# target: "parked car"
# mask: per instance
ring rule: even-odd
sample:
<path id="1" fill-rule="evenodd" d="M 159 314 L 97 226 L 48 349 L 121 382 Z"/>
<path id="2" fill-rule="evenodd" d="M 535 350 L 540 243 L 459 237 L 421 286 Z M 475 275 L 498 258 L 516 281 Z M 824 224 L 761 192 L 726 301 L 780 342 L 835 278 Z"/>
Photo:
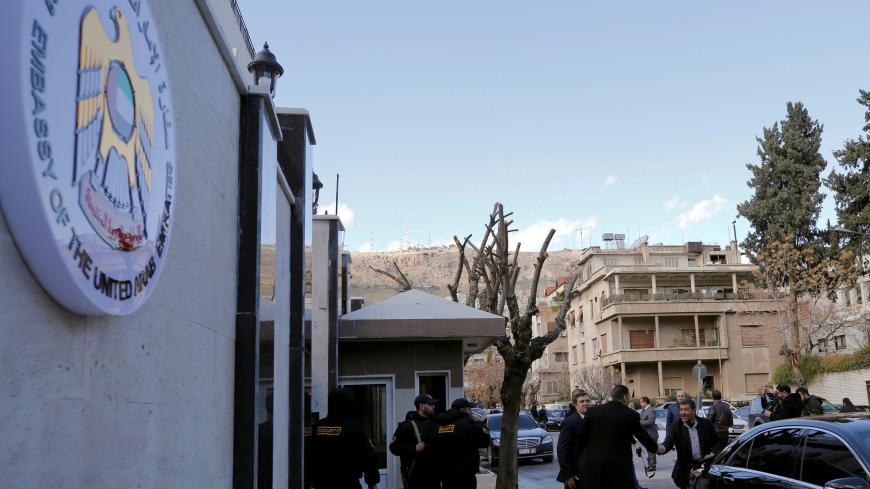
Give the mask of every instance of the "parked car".
<path id="1" fill-rule="evenodd" d="M 759 425 L 770 421 L 769 417 L 764 415 L 760 397 L 756 396 L 750 405 L 748 417 L 748 424 L 751 428 Z M 840 410 L 824 398 L 820 398 L 822 406 L 823 414 L 829 414 L 836 413 Z"/>
<path id="2" fill-rule="evenodd" d="M 797 418 L 766 423 L 740 436 L 713 459 L 709 468 L 692 472 L 691 488 L 710 489 L 777 488 L 783 489 L 828 488 L 870 489 L 870 413 L 849 413 Z"/>
<path id="3" fill-rule="evenodd" d="M 517 447 L 519 459 L 542 458 L 545 463 L 553 462 L 553 438 L 545 429 L 541 428 L 533 418 L 525 411 L 519 414 L 518 428 Z M 498 465 L 502 414 L 490 414 L 486 419 L 485 423 L 490 433 L 491 439 L 489 447 L 480 450 L 492 468 Z"/>
<path id="4" fill-rule="evenodd" d="M 854 405 L 856 412 L 870 412 L 870 406 L 866 405 Z M 834 405 L 838 410 L 842 409 L 842 404 L 834 404 Z"/>
<path id="5" fill-rule="evenodd" d="M 737 409 L 732 409 L 732 425 L 729 429 L 729 439 L 733 439 L 744 433 L 748 428 L 748 423 L 736 414 Z M 698 411 L 698 415 L 702 417 L 708 417 L 708 413 L 710 406 L 704 406 Z"/>
<path id="6" fill-rule="evenodd" d="M 749 420 L 749 411 L 751 407 L 751 404 L 737 408 L 734 412 L 734 416 L 738 417 L 748 424 Z"/>
<path id="7" fill-rule="evenodd" d="M 547 418 L 544 422 L 543 420 L 544 428 L 550 431 L 558 431 L 561 427 L 562 422 L 564 421 L 565 417 L 562 410 L 554 410 L 546 409 Z"/>

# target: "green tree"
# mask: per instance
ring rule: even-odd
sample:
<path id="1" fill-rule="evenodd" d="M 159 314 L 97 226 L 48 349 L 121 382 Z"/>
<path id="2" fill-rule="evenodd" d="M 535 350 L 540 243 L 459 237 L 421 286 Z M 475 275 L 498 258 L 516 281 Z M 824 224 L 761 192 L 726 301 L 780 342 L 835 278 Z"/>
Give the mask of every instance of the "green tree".
<path id="1" fill-rule="evenodd" d="M 845 141 L 843 148 L 833 153 L 843 170 L 840 174 L 834 168 L 826 180 L 826 184 L 833 190 L 838 222 L 843 227 L 866 235 L 846 233 L 837 234 L 841 244 L 858 256 L 865 256 L 870 253 L 870 240 L 866 236 L 870 231 L 870 92 L 861 90 L 857 101 L 866 108 L 864 119 L 865 123 L 862 129 L 866 133 L 857 138 Z M 865 259 L 863 264 L 858 260 L 865 272 L 870 266 Z"/>
<path id="2" fill-rule="evenodd" d="M 822 243 L 817 222 L 824 196 L 821 192 L 821 175 L 826 163 L 820 152 L 822 125 L 811 117 L 802 103 L 788 102 L 786 119 L 763 130 L 763 137 L 757 138 L 759 163 L 746 165 L 753 175 L 747 184 L 754 192 L 750 199 L 738 205 L 738 213 L 748 219 L 753 229 L 742 244 L 753 262 L 759 266 L 759 280 L 776 292 L 784 292 L 784 306 L 781 310 L 787 320 L 783 328 L 783 353 L 795 371 L 795 377 L 803 382 L 798 357 L 802 349 L 801 339 L 800 300 L 804 294 L 813 293 L 804 286 L 807 271 L 822 261 Z"/>
<path id="3" fill-rule="evenodd" d="M 797 247 L 812 245 L 818 238 L 817 221 L 824 195 L 820 192 L 821 180 L 820 174 L 827 164 L 820 152 L 822 126 L 817 120 L 813 120 L 801 102 L 788 102 L 786 119 L 763 130 L 763 137 L 757 138 L 759 163 L 747 165 L 753 176 L 747 183 L 755 192 L 749 200 L 738 205 L 738 213 L 748 219 L 753 228 L 742 245 L 754 261 L 767 244 L 776 241 L 782 241 L 789 235 Z"/>

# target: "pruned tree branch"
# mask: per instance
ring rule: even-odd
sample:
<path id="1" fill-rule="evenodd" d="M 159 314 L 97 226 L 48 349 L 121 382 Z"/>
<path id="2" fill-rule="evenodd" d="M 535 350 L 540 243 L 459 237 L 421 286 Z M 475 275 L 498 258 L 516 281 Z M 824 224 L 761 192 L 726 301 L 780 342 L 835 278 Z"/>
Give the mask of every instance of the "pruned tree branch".
<path id="1" fill-rule="evenodd" d="M 412 285 L 405 275 L 404 275 L 395 261 L 394 260 L 393 265 L 396 271 L 396 275 L 385 270 L 375 268 L 370 265 L 369 266 L 370 269 L 391 279 L 399 285 L 399 290 L 402 292 L 412 289 Z"/>

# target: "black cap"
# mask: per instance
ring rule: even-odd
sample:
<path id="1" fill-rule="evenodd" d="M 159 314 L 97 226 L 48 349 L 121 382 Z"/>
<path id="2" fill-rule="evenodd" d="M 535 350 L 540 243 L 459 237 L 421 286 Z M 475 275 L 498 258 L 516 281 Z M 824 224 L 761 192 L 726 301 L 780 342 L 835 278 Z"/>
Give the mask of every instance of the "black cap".
<path id="1" fill-rule="evenodd" d="M 464 398 L 461 398 L 454 400 L 451 405 L 451 408 L 456 409 L 469 408 L 474 406 L 471 402 Z"/>
<path id="2" fill-rule="evenodd" d="M 416 397 L 414 401 L 414 406 L 418 408 L 420 404 L 436 405 L 437 401 L 431 396 L 427 394 L 421 394 Z"/>

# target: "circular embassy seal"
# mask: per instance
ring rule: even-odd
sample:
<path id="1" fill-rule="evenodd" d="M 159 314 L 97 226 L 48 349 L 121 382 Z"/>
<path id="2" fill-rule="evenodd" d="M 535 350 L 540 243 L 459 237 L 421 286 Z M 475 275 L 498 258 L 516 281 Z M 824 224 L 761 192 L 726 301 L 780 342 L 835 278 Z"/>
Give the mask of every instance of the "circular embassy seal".
<path id="1" fill-rule="evenodd" d="M 0 75 L 4 108 L 0 130 L 0 146 L 5 152 L 0 179 L 0 204 L 18 250 L 43 287 L 62 305 L 84 315 L 127 315 L 142 306 L 153 292 L 167 257 L 177 184 L 173 111 L 166 65 L 155 21 L 146 0 L 43 0 L 11 3 L 0 22 L 0 49 L 10 62 Z"/>

